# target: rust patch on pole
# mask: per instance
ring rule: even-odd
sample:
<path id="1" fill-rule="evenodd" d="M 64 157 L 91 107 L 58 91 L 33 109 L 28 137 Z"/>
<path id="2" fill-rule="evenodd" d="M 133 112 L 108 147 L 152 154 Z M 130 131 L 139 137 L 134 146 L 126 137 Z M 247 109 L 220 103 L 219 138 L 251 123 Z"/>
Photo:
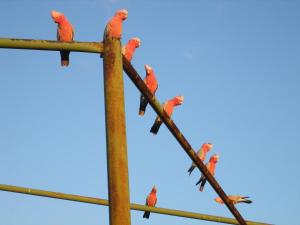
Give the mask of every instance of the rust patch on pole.
<path id="1" fill-rule="evenodd" d="M 198 158 L 196 153 L 191 146 L 187 140 L 170 117 L 164 112 L 159 101 L 151 94 L 141 78 L 129 61 L 123 56 L 123 67 L 125 71 L 129 77 L 140 91 L 146 98 L 149 102 L 149 103 L 155 111 L 160 117 L 169 130 L 185 151 L 191 159 L 197 166 L 202 173 L 204 174 L 208 181 L 214 189 L 224 202 L 233 215 L 241 225 L 246 225 L 245 221 L 239 212 L 235 207 L 228 199 L 226 194 L 216 180 L 211 174 L 206 167 L 202 161 Z"/>
<path id="2" fill-rule="evenodd" d="M 103 67 L 104 73 L 104 84 L 105 106 L 106 130 L 107 159 L 108 177 L 109 211 L 110 225 L 130 225 L 130 205 L 129 190 L 128 167 L 126 135 L 125 113 L 124 100 L 124 88 L 122 63 L 121 44 L 120 40 L 112 38 L 106 38 L 104 41 Z"/>

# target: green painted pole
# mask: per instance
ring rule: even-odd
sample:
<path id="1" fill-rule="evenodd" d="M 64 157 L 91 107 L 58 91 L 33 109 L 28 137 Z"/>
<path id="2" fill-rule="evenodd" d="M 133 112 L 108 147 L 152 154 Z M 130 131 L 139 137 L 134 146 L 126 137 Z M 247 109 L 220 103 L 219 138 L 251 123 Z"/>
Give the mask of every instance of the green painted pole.
<path id="1" fill-rule="evenodd" d="M 129 189 L 128 166 L 127 152 L 126 133 L 125 114 L 124 91 L 123 75 L 122 62 L 121 43 L 119 39 L 111 38 L 106 38 L 104 41 L 103 68 L 104 72 L 104 84 L 105 106 L 106 130 L 107 159 L 108 177 L 109 211 L 110 225 L 130 225 L 130 206 Z"/>
<path id="2" fill-rule="evenodd" d="M 63 50 L 67 50 L 79 52 L 99 53 L 103 52 L 103 44 L 98 42 L 64 42 L 47 40 L 43 40 L 21 39 L 14 39 L 0 38 L 0 48 L 24 49 L 33 50 L 50 50 L 54 51 Z"/>
<path id="3" fill-rule="evenodd" d="M 108 206 L 109 205 L 108 200 L 98 198 L 88 197 L 70 194 L 61 193 L 29 188 L 0 184 L 0 190 L 5 191 L 18 193 L 30 195 L 39 196 L 58 199 L 73 201 L 92 204 Z M 230 218 L 223 217 L 204 214 L 183 211 L 164 208 L 154 207 L 150 207 L 143 205 L 133 203 L 129 205 L 132 210 L 142 211 L 146 210 L 155 213 L 168 215 L 188 218 L 216 222 L 231 224 L 238 224 L 237 220 Z M 269 225 L 265 223 L 251 221 L 247 221 L 247 225 Z"/>
<path id="4" fill-rule="evenodd" d="M 159 101 L 155 97 L 155 96 L 151 94 L 141 78 L 129 61 L 123 56 L 123 67 L 125 71 L 129 77 L 140 91 L 146 98 L 149 102 L 149 103 L 156 112 L 158 114 L 169 130 L 182 147 L 183 149 L 197 166 L 199 169 L 205 176 L 218 195 L 219 195 L 233 215 L 241 225 L 247 225 L 244 219 L 239 212 L 235 207 L 228 199 L 226 194 L 216 180 L 211 174 L 208 170 L 204 164 L 198 157 L 196 153 L 191 146 L 187 140 L 170 117 L 164 112 Z"/>

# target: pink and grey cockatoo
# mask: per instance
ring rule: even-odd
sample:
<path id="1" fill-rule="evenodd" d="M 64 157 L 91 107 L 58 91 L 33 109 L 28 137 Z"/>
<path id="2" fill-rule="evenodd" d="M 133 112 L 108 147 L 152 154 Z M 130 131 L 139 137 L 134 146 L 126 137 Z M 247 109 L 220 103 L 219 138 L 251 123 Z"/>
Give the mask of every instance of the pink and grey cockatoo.
<path id="1" fill-rule="evenodd" d="M 145 64 L 146 77 L 144 78 L 144 82 L 149 90 L 152 94 L 153 95 L 155 95 L 155 93 L 158 87 L 158 82 L 157 82 L 155 74 L 153 70 L 149 65 Z M 148 102 L 146 98 L 145 98 L 143 94 L 141 94 L 140 100 L 139 115 L 143 116 L 145 112 Z"/>
<path id="2" fill-rule="evenodd" d="M 212 149 L 213 145 L 212 143 L 204 143 L 198 151 L 197 154 L 198 158 L 203 162 L 205 160 L 207 152 L 208 152 Z M 196 166 L 196 165 L 193 161 L 192 164 L 189 169 L 188 171 L 189 175 L 190 175 Z"/>
<path id="3" fill-rule="evenodd" d="M 172 99 L 169 100 L 162 104 L 163 109 L 170 118 L 172 114 L 175 106 L 180 105 L 183 103 L 184 97 L 182 96 L 177 96 Z M 158 134 L 157 133 L 162 123 L 161 117 L 157 116 L 153 125 L 151 128 L 150 132 L 154 134 Z"/>
<path id="4" fill-rule="evenodd" d="M 146 206 L 148 206 L 155 207 L 155 206 L 157 202 L 157 195 L 156 197 L 157 190 L 155 186 L 154 185 L 151 191 L 147 197 L 146 200 Z M 149 211 L 145 211 L 143 217 L 144 218 L 145 218 L 149 219 L 150 215 L 150 212 Z"/>
<path id="5" fill-rule="evenodd" d="M 58 24 L 57 33 L 57 40 L 60 41 L 68 42 L 72 42 L 74 38 L 74 30 L 72 25 L 67 19 L 64 15 L 64 14 L 54 10 L 52 11 L 51 12 L 51 16 L 54 22 Z M 68 66 L 69 64 L 69 59 L 70 51 L 60 51 L 61 59 L 61 66 Z"/>
<path id="6" fill-rule="evenodd" d="M 208 170 L 213 176 L 215 175 L 215 171 L 216 163 L 217 163 L 219 159 L 219 155 L 217 154 L 215 154 L 211 156 L 208 163 L 207 162 L 206 166 Z M 200 184 L 200 186 L 199 190 L 202 192 L 204 188 L 205 184 L 207 180 L 205 176 L 202 173 L 201 176 L 199 180 L 196 184 L 196 185 Z"/>
<path id="7" fill-rule="evenodd" d="M 122 53 L 128 61 L 131 61 L 134 54 L 136 48 L 138 48 L 141 44 L 141 40 L 139 38 L 135 37 L 135 38 L 130 39 L 126 45 L 122 49 Z"/>
<path id="8" fill-rule="evenodd" d="M 229 200 L 232 204 L 242 203 L 246 203 L 249 204 L 253 202 L 247 198 L 249 198 L 249 196 L 245 196 L 233 195 L 229 195 L 227 196 Z M 215 200 L 217 203 L 224 204 L 223 200 L 219 197 L 218 197 L 216 198 L 215 199 Z"/>
<path id="9" fill-rule="evenodd" d="M 120 9 L 122 10 L 118 10 L 115 14 L 109 21 L 106 26 L 104 35 L 108 38 L 114 38 L 121 39 L 122 33 L 122 23 L 128 16 L 128 11 L 124 9 Z"/>

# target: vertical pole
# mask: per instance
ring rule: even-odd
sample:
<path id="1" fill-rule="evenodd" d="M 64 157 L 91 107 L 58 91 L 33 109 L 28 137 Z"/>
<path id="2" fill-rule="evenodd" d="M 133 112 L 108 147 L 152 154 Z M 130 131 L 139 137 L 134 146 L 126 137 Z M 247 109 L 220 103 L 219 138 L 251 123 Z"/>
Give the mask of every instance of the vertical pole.
<path id="1" fill-rule="evenodd" d="M 105 38 L 104 43 L 104 60 L 103 58 L 104 82 L 105 108 L 106 128 L 107 161 L 108 175 L 109 215 L 110 225 L 130 225 L 130 205 L 129 190 L 128 167 L 126 135 L 124 100 L 124 88 L 122 63 L 121 44 L 120 40 L 113 38 Z"/>

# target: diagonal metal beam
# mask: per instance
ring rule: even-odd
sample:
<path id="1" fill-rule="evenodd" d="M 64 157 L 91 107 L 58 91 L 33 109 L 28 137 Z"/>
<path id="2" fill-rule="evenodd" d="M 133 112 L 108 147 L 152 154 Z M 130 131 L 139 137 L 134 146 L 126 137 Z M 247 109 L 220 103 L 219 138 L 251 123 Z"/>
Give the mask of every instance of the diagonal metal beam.
<path id="1" fill-rule="evenodd" d="M 24 39 L 0 38 L 0 48 L 24 49 L 33 50 L 49 50 L 53 51 L 64 50 L 68 50 L 76 52 L 80 52 L 99 53 L 103 52 L 103 44 L 98 42 L 64 42 L 48 40 L 42 40 Z"/>
<path id="2" fill-rule="evenodd" d="M 243 217 L 235 207 L 228 199 L 227 195 L 211 173 L 208 170 L 204 164 L 199 158 L 187 140 L 173 121 L 163 110 L 160 103 L 156 98 L 148 89 L 143 81 L 137 72 L 128 60 L 123 56 L 123 67 L 128 76 L 139 90 L 146 98 L 149 102 L 152 107 L 155 111 L 160 117 L 170 131 L 191 159 L 197 166 L 199 169 L 205 176 L 218 195 L 219 195 L 226 205 L 235 218 L 238 220 L 241 225 L 247 225 Z"/>
<path id="3" fill-rule="evenodd" d="M 109 204 L 108 200 L 104 199 L 89 197 L 76 195 L 57 192 L 54 192 L 36 189 L 8 185 L 0 184 L 0 190 L 5 191 L 18 193 L 37 196 L 59 199 L 72 201 L 92 204 L 108 206 Z M 237 220 L 230 218 L 198 213 L 170 209 L 164 208 L 154 207 L 150 207 L 143 205 L 132 203 L 131 202 L 130 207 L 132 210 L 143 211 L 147 210 L 148 211 L 155 213 L 168 215 L 188 218 L 216 222 L 224 223 L 229 224 L 239 224 Z M 247 221 L 247 225 L 269 225 L 269 224 L 251 221 Z"/>

